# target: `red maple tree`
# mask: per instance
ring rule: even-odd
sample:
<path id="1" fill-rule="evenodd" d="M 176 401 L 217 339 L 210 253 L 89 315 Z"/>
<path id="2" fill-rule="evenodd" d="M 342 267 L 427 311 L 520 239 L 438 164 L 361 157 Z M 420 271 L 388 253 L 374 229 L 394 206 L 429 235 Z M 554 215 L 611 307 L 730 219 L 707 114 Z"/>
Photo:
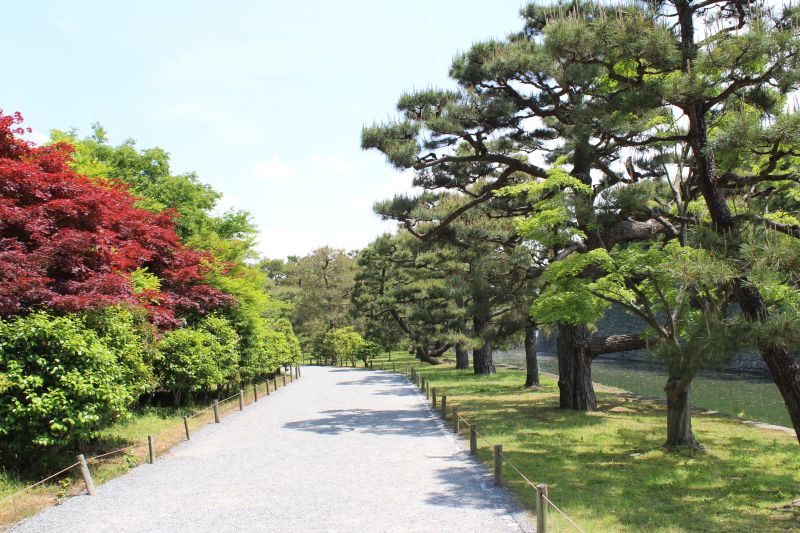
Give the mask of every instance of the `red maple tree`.
<path id="1" fill-rule="evenodd" d="M 121 183 L 99 184 L 73 171 L 69 166 L 74 149 L 70 144 L 62 143 L 38 147 L 20 138 L 22 118 L 18 113 L 4 116 L 0 110 L 0 316 L 9 317 L 37 308 L 48 308 L 65 313 L 122 303 L 146 306 L 156 324 L 164 328 L 180 325 L 180 315 L 187 313 L 203 314 L 213 308 L 233 303 L 233 298 L 204 282 L 213 258 L 208 254 L 188 249 L 179 241 L 170 212 L 155 213 L 134 207 L 135 199 Z M 135 293 L 131 273 L 143 269 L 160 279 L 161 289 Z"/>

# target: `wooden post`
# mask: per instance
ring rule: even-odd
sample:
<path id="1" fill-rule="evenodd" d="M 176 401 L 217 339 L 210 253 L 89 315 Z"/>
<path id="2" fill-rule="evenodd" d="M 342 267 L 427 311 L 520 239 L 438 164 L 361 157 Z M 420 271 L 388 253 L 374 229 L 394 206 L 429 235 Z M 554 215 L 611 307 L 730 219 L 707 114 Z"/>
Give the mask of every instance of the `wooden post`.
<path id="1" fill-rule="evenodd" d="M 274 389 L 276 392 L 278 388 L 278 384 L 277 375 L 274 379 Z"/>
<path id="2" fill-rule="evenodd" d="M 432 406 L 434 410 L 435 410 L 437 406 L 436 389 L 437 388 L 433 388 L 431 391 Z"/>
<path id="3" fill-rule="evenodd" d="M 446 421 L 447 419 L 447 409 L 446 405 L 447 397 L 446 395 L 442 395 L 441 400 L 441 413 L 442 419 Z"/>
<path id="4" fill-rule="evenodd" d="M 282 375 L 283 386 L 286 386 L 286 375 L 284 372 Z"/>
<path id="5" fill-rule="evenodd" d="M 494 445 L 494 483 L 497 487 L 502 485 L 502 445 Z"/>
<path id="6" fill-rule="evenodd" d="M 258 400 L 258 387 L 256 383 L 253 383 L 253 390 L 254 398 L 254 402 L 257 402 Z"/>
<path id="7" fill-rule="evenodd" d="M 396 369 L 395 362 L 392 362 L 392 372 L 396 372 Z"/>
<path id="8" fill-rule="evenodd" d="M 477 425 L 474 423 L 470 423 L 470 455 L 476 455 L 478 446 L 477 445 Z"/>
<path id="9" fill-rule="evenodd" d="M 460 433 L 460 418 L 458 413 L 458 409 L 455 407 L 452 408 L 453 416 L 453 429 L 456 434 Z"/>
<path id="10" fill-rule="evenodd" d="M 270 389 L 269 385 L 270 381 L 268 378 L 265 382 L 266 390 L 266 395 L 269 396 L 270 394 Z"/>
<path id="11" fill-rule="evenodd" d="M 187 440 L 190 440 L 190 432 L 189 428 L 188 419 L 185 415 L 183 419 L 186 437 Z"/>
<path id="12" fill-rule="evenodd" d="M 219 402 L 218 400 L 214 400 L 214 409 L 213 407 L 214 413 L 214 419 L 215 423 L 220 423 L 220 419 Z"/>
<path id="13" fill-rule="evenodd" d="M 91 496 L 95 495 L 95 490 L 92 478 L 84 454 L 80 454 L 75 457 L 80 462 L 80 468 L 82 476 L 84 480 L 87 492 Z"/>
<path id="14" fill-rule="evenodd" d="M 536 490 L 536 529 L 537 533 L 547 533 L 547 503 L 544 497 L 548 495 L 547 484 L 538 484 L 535 486 Z"/>
<path id="15" fill-rule="evenodd" d="M 152 464 L 154 463 L 155 455 L 154 450 L 154 446 L 153 437 L 150 435 L 147 436 L 148 444 L 148 451 L 149 463 Z"/>
<path id="16" fill-rule="evenodd" d="M 290 366 L 288 374 L 290 383 L 294 381 L 293 374 L 293 370 Z"/>

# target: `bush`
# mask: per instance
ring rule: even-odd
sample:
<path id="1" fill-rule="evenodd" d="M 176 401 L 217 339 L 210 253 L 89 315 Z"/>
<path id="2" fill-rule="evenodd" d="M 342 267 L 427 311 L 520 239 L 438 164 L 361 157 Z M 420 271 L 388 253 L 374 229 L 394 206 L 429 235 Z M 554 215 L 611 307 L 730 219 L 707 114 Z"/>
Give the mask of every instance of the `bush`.
<path id="1" fill-rule="evenodd" d="M 0 455 L 4 463 L 9 464 L 42 454 L 49 448 L 75 445 L 95 438 L 100 429 L 127 414 L 127 407 L 134 401 L 134 388 L 127 386 L 125 370 L 109 347 L 76 316 L 55 317 L 42 311 L 9 322 L 0 320 L 0 444 Z"/>
<path id="2" fill-rule="evenodd" d="M 84 321 L 88 328 L 96 332 L 100 338 L 114 353 L 124 375 L 123 382 L 136 397 L 151 392 L 156 388 L 157 384 L 152 367 L 156 354 L 156 329 L 148 320 L 147 314 L 143 309 L 124 306 L 112 306 L 84 313 Z"/>
<path id="3" fill-rule="evenodd" d="M 169 332 L 161 340 L 158 346 L 159 355 L 156 364 L 156 370 L 161 386 L 172 392 L 176 406 L 180 404 L 182 397 L 186 394 L 209 388 L 223 382 L 224 376 L 216 359 L 216 354 L 221 350 L 221 345 L 211 333 L 202 329 L 184 328 Z"/>
<path id="4" fill-rule="evenodd" d="M 233 382 L 237 382 L 241 379 L 240 374 L 240 357 L 239 353 L 240 341 L 240 337 L 227 319 L 218 315 L 212 314 L 202 319 L 197 328 L 212 335 L 218 344 L 214 358 L 221 377 L 219 384 Z"/>

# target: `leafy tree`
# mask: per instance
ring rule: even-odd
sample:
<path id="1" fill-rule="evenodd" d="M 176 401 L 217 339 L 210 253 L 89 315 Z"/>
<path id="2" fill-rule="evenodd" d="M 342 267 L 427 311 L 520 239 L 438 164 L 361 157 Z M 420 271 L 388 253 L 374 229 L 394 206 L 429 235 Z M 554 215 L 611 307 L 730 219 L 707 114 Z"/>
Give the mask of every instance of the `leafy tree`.
<path id="1" fill-rule="evenodd" d="M 359 351 L 363 344 L 364 340 L 359 333 L 354 330 L 351 326 L 344 327 L 331 330 L 327 335 L 326 342 L 330 347 L 334 356 L 334 363 L 338 359 L 344 361 L 348 361 L 355 367 L 356 357 L 359 355 Z"/>
<path id="2" fill-rule="evenodd" d="M 120 187 L 108 184 L 100 185 L 70 169 L 72 148 L 62 143 L 36 148 L 14 137 L 13 125 L 22 119 L 18 117 L 0 115 L 0 316 L 11 317 L 42 306 L 63 312 L 93 309 L 114 304 L 134 304 L 146 307 L 157 325 L 171 327 L 178 325 L 180 314 L 202 314 L 213 308 L 231 303 L 231 298 L 204 283 L 211 256 L 184 248 L 174 230 L 174 226 L 168 214 L 151 212 L 134 207 L 134 198 Z M 136 279 L 144 274 L 158 278 L 158 288 L 137 286 Z"/>
<path id="3" fill-rule="evenodd" d="M 551 238 L 546 249 L 545 265 L 572 254 L 607 247 L 621 241 L 649 239 L 660 233 L 671 233 L 673 228 L 644 211 L 633 218 L 625 212 L 599 219 L 595 211 L 604 190 L 639 178 L 629 176 L 626 169 L 613 169 L 613 162 L 621 158 L 619 138 L 629 138 L 629 125 L 609 110 L 637 110 L 642 122 L 658 121 L 664 110 L 643 98 L 619 98 L 612 92 L 597 94 L 594 89 L 600 69 L 592 65 L 578 65 L 549 42 L 547 13 L 557 18 L 559 10 L 532 5 L 523 10 L 525 30 L 502 41 L 480 42 L 454 60 L 450 75 L 460 84 L 457 91 L 427 90 L 401 96 L 398 105 L 400 120 L 364 129 L 361 146 L 381 150 L 395 167 L 417 171 L 414 183 L 427 191 L 416 199 L 398 197 L 382 211 L 401 221 L 410 233 L 425 241 L 435 238 L 466 213 L 481 205 L 496 202 L 499 191 L 516 185 L 545 183 L 536 202 L 506 205 L 507 216 L 529 213 L 561 220 L 565 230 Z M 562 407 L 587 410 L 597 407 L 591 380 L 591 361 L 595 355 L 632 348 L 634 343 L 614 344 L 613 338 L 593 339 L 586 324 L 559 324 L 559 383 Z M 412 207 L 425 202 L 429 191 L 445 189 L 464 196 L 462 202 L 437 218 L 434 224 L 421 224 Z M 551 163 L 563 157 L 571 166 L 569 171 L 556 176 L 531 157 L 532 153 Z M 536 279 L 544 269 L 534 265 L 528 276 Z M 590 5 L 586 10 L 600 16 L 605 9 Z M 593 175 L 602 176 L 596 184 Z"/>
<path id="4" fill-rule="evenodd" d="M 675 144 L 678 152 L 686 154 L 688 169 L 681 194 L 690 208 L 689 221 L 696 224 L 709 221 L 718 236 L 717 242 L 733 260 L 748 260 L 742 254 L 752 243 L 752 236 L 761 233 L 764 242 L 775 242 L 765 233 L 779 233 L 796 238 L 800 235 L 796 215 L 785 212 L 763 212 L 765 191 L 778 190 L 777 197 L 791 196 L 797 192 L 797 114 L 789 109 L 783 96 L 799 88 L 798 64 L 800 41 L 796 29 L 797 11 L 794 6 L 773 6 L 761 1 L 745 3 L 734 0 L 703 2 L 675 0 L 628 6 L 615 17 L 588 20 L 581 15 L 561 22 L 557 45 L 578 63 L 600 66 L 609 83 L 618 93 L 644 95 L 686 119 L 668 123 L 666 129 L 645 128 L 624 143 L 641 152 Z M 792 356 L 792 345 L 769 341 L 759 348 L 774 380 L 782 394 L 800 441 L 800 366 Z M 779 303 L 770 300 L 771 284 L 762 285 L 756 282 L 764 280 L 743 269 L 735 285 L 735 296 L 745 316 L 754 324 L 754 331 L 769 324 L 775 314 L 783 325 L 786 316 Z"/>
<path id="5" fill-rule="evenodd" d="M 329 331 L 353 323 L 350 306 L 350 294 L 354 283 L 355 261 L 353 257 L 342 250 L 337 250 L 326 247 L 322 247 L 301 258 L 297 257 L 289 257 L 284 265 L 279 268 L 275 262 L 262 263 L 262 268 L 267 272 L 273 273 L 272 281 L 276 286 L 273 292 L 276 298 L 288 303 L 291 308 L 290 319 L 302 347 L 307 353 L 317 353 L 324 350 L 324 340 Z"/>
<path id="6" fill-rule="evenodd" d="M 358 347 L 356 350 L 356 357 L 362 361 L 365 367 L 368 367 L 371 363 L 373 359 L 380 355 L 382 347 L 380 344 L 370 340 L 364 340 Z"/>
<path id="7" fill-rule="evenodd" d="M 0 320 L 0 444 L 0 458 L 6 464 L 19 464 L 41 458 L 48 453 L 94 439 L 102 428 L 123 417 L 140 390 L 130 378 L 129 370 L 110 348 L 76 316 L 57 317 L 40 311 L 8 321 Z"/>

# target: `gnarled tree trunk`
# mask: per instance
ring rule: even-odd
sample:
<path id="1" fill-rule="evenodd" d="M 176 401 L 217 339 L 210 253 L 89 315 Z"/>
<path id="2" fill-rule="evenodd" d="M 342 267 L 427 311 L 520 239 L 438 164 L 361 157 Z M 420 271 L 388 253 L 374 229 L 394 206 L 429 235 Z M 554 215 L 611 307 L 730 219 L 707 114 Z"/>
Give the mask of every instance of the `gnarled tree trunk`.
<path id="1" fill-rule="evenodd" d="M 525 388 L 540 386 L 538 363 L 536 347 L 536 326 L 527 325 L 525 331 L 525 337 L 524 342 L 526 365 L 526 380 L 524 386 Z"/>
<path id="2" fill-rule="evenodd" d="M 415 351 L 417 358 L 422 361 L 428 363 L 432 365 L 438 365 L 443 363 L 437 356 L 432 355 L 426 350 L 418 346 Z"/>
<path id="3" fill-rule="evenodd" d="M 596 411 L 596 399 L 591 376 L 591 366 L 592 356 L 590 348 L 590 334 L 587 325 L 576 325 L 559 323 L 557 344 L 559 375 L 560 407 L 564 409 L 571 409 L 581 411 Z"/>
<path id="4" fill-rule="evenodd" d="M 679 380 L 670 379 L 665 388 L 667 403 L 667 439 L 665 445 L 671 447 L 686 447 L 697 450 L 702 448 L 695 439 L 692 431 L 691 412 L 691 386 L 684 388 L 678 384 Z"/>

